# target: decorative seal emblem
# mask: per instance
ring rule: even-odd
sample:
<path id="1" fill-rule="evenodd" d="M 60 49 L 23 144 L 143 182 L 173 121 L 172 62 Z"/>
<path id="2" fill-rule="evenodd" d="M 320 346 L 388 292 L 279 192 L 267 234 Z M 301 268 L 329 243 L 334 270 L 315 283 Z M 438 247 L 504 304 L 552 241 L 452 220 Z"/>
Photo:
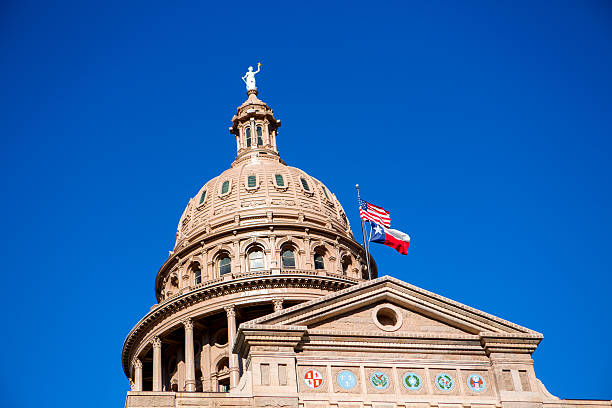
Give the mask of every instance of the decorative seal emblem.
<path id="1" fill-rule="evenodd" d="M 373 387 L 380 390 L 383 390 L 389 387 L 390 382 L 389 378 L 385 373 L 381 372 L 374 372 L 370 377 L 370 381 Z"/>
<path id="2" fill-rule="evenodd" d="M 469 387 L 472 391 L 479 392 L 483 392 L 486 388 L 486 384 L 484 379 L 481 375 L 477 374 L 471 374 L 468 378 L 467 383 Z"/>
<path id="3" fill-rule="evenodd" d="M 337 383 L 343 388 L 347 390 L 349 390 L 355 387 L 357 383 L 357 381 L 356 377 L 354 373 L 348 370 L 343 370 L 337 373 Z"/>
<path id="4" fill-rule="evenodd" d="M 452 377 L 448 374 L 446 373 L 441 373 L 436 376 L 435 381 L 436 385 L 440 390 L 445 391 L 451 391 L 454 387 L 454 381 Z"/>
<path id="5" fill-rule="evenodd" d="M 321 386 L 323 382 L 323 378 L 321 373 L 314 369 L 312 369 L 307 371 L 304 375 L 304 383 L 310 388 L 315 389 Z"/>
<path id="6" fill-rule="evenodd" d="M 407 372 L 403 377 L 402 383 L 408 390 L 412 390 L 415 391 L 420 389 L 422 385 L 422 382 L 420 376 L 415 373 L 411 372 Z"/>

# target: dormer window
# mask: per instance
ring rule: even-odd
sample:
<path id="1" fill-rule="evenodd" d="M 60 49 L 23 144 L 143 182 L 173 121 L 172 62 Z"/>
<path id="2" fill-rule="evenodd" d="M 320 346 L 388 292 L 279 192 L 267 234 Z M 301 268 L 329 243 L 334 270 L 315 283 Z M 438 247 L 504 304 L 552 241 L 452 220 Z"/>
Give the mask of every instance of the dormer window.
<path id="1" fill-rule="evenodd" d="M 200 205 L 204 203 L 206 196 L 206 190 L 204 190 L 201 194 L 199 202 Z"/>
<path id="2" fill-rule="evenodd" d="M 247 127 L 246 130 L 246 146 L 249 147 L 251 146 L 251 131 L 250 127 Z"/>
<path id="3" fill-rule="evenodd" d="M 326 198 L 329 200 L 330 199 L 326 188 L 323 186 L 321 186 L 322 189 Z"/>
<path id="4" fill-rule="evenodd" d="M 247 188 L 251 189 L 257 187 L 257 177 L 254 175 L 249 175 L 247 179 Z"/>
<path id="5" fill-rule="evenodd" d="M 221 191 L 220 193 L 222 196 L 228 194 L 230 190 L 230 182 L 231 181 L 227 180 L 223 182 L 221 187 Z"/>
<path id="6" fill-rule="evenodd" d="M 262 146 L 263 144 L 263 135 L 262 128 L 261 126 L 257 126 L 256 130 L 257 138 L 257 144 L 258 146 Z"/>

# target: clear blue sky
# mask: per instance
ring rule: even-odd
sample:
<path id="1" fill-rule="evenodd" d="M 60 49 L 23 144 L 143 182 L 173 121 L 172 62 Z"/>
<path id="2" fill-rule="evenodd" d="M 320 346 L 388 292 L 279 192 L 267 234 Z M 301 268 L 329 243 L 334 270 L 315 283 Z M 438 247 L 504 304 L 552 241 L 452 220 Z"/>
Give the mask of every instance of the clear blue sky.
<path id="1" fill-rule="evenodd" d="M 4 407 L 63 406 L 122 407 L 128 385 L 121 368 L 120 351 L 126 334 L 154 302 L 154 276 L 174 244 L 176 225 L 189 198 L 208 180 L 230 166 L 235 153 L 234 138 L 226 131 L 236 107 L 246 98 L 241 76 L 249 65 L 264 63 L 257 79 L 261 97 L 283 122 L 277 144 L 285 161 L 324 181 L 343 203 L 355 231 L 360 232 L 353 184 L 361 183 L 363 197 L 392 211 L 393 225 L 413 237 L 408 257 L 381 245 L 373 248 L 381 274 L 388 274 L 543 333 L 545 337 L 534 356 L 537 375 L 554 395 L 570 398 L 612 398 L 610 383 L 612 200 L 611 192 L 612 114 L 612 9 L 606 1 L 366 2 L 220 2 L 36 2 L 3 0 L 0 10 L 0 119 L 2 187 L 2 266 L 4 329 L 0 340 Z"/>

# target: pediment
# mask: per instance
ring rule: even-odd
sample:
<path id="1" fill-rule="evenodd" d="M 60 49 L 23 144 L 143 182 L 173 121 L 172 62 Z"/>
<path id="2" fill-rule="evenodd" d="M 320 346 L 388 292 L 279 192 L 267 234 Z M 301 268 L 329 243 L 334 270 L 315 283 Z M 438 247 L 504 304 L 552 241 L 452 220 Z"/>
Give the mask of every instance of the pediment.
<path id="1" fill-rule="evenodd" d="M 291 307 L 251 321 L 246 324 L 267 325 L 302 326 L 309 330 L 326 331 L 394 332 L 421 334 L 460 335 L 483 335 L 526 336 L 536 339 L 542 339 L 542 334 L 470 307 L 388 276 L 384 276 L 296 306 Z M 400 326 L 392 331 L 394 311 L 396 313 L 395 326 L 401 320 Z"/>

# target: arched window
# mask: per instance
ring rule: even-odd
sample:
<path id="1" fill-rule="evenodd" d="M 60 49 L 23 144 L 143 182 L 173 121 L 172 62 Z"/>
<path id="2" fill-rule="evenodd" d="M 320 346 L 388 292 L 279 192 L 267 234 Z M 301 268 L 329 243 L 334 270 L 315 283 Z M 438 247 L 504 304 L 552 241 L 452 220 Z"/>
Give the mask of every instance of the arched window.
<path id="1" fill-rule="evenodd" d="M 276 174 L 275 177 L 276 183 L 278 187 L 284 187 L 284 179 L 282 175 L 280 174 Z"/>
<path id="2" fill-rule="evenodd" d="M 194 284 L 197 285 L 201 283 L 202 283 L 202 274 L 199 265 L 196 265 L 194 268 Z"/>
<path id="3" fill-rule="evenodd" d="M 199 205 L 200 204 L 201 204 L 205 201 L 206 195 L 206 191 L 207 190 L 203 191 L 200 197 Z"/>
<path id="4" fill-rule="evenodd" d="M 289 248 L 285 248 L 287 249 L 283 249 L 281 256 L 282 260 L 282 267 L 284 268 L 291 269 L 295 268 L 295 255 L 293 250 Z"/>
<path id="5" fill-rule="evenodd" d="M 222 276 L 231 272 L 231 261 L 230 257 L 226 254 L 222 254 L 224 255 L 221 255 L 218 261 L 219 275 Z"/>
<path id="6" fill-rule="evenodd" d="M 250 188 L 252 188 L 256 187 L 257 183 L 256 176 L 254 175 L 249 175 L 247 181 L 247 186 Z"/>
<path id="7" fill-rule="evenodd" d="M 300 178 L 301 182 L 302 186 L 303 186 L 304 190 L 309 191 L 310 191 L 310 189 L 307 180 L 303 177 Z"/>
<path id="8" fill-rule="evenodd" d="M 346 255 L 348 256 L 343 257 L 341 265 L 342 265 L 342 271 L 343 275 L 347 275 L 349 271 L 350 266 L 352 263 L 350 256 Z"/>
<path id="9" fill-rule="evenodd" d="M 251 146 L 251 131 L 250 127 L 247 127 L 246 130 L 246 146 L 249 147 Z"/>
<path id="10" fill-rule="evenodd" d="M 264 265 L 263 252 L 260 248 L 255 248 L 249 252 L 248 257 L 249 267 L 249 271 L 259 271 L 264 269 Z"/>
<path id="11" fill-rule="evenodd" d="M 229 181 L 225 180 L 222 185 L 221 194 L 225 194 L 228 193 L 229 189 Z"/>
<path id="12" fill-rule="evenodd" d="M 325 268 L 323 255 L 319 253 L 316 253 L 314 256 L 314 268 L 317 270 L 323 269 Z"/>

